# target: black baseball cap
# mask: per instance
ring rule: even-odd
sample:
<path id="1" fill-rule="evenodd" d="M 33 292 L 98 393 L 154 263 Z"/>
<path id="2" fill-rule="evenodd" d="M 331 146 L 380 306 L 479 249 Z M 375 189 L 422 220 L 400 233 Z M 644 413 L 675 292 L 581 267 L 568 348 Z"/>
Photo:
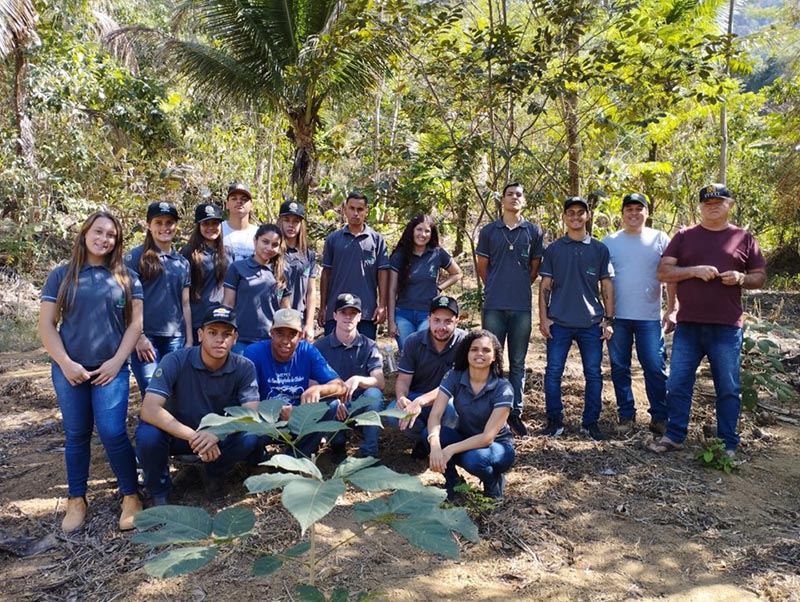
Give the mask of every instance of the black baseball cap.
<path id="1" fill-rule="evenodd" d="M 147 211 L 146 218 L 148 222 L 155 217 L 166 215 L 172 216 L 177 221 L 179 218 L 178 212 L 175 206 L 167 202 L 154 202 L 149 205 Z"/>
<path id="2" fill-rule="evenodd" d="M 728 188 L 724 184 L 718 183 L 712 183 L 700 189 L 699 194 L 699 202 L 702 203 L 709 199 L 718 198 L 732 200 L 732 196 Z"/>
<path id="3" fill-rule="evenodd" d="M 649 208 L 649 204 L 646 196 L 642 194 L 638 193 L 632 193 L 626 195 L 623 199 L 622 203 L 622 207 L 631 204 L 640 204 L 646 208 Z"/>
<path id="4" fill-rule="evenodd" d="M 222 209 L 216 205 L 209 203 L 204 203 L 197 206 L 195 210 L 195 217 L 194 219 L 195 223 L 201 223 L 208 220 L 223 220 L 223 216 Z"/>
<path id="5" fill-rule="evenodd" d="M 432 313 L 436 310 L 441 309 L 447 309 L 457 316 L 459 315 L 459 307 L 455 298 L 446 295 L 442 295 L 433 299 L 430 306 L 430 313 Z"/>
<path id="6" fill-rule="evenodd" d="M 223 323 L 231 325 L 234 329 L 238 329 L 235 312 L 232 308 L 218 304 L 213 304 L 206 309 L 203 318 L 202 326 L 204 327 L 213 323 Z"/>
<path id="7" fill-rule="evenodd" d="M 228 188 L 227 197 L 234 193 L 242 193 L 246 195 L 250 199 L 252 199 L 252 195 L 248 187 L 244 183 L 236 181 L 231 183 Z"/>
<path id="8" fill-rule="evenodd" d="M 288 215 L 293 215 L 305 219 L 305 209 L 304 205 L 295 201 L 286 201 L 281 204 L 279 211 L 279 217 L 287 216 Z"/>
<path id="9" fill-rule="evenodd" d="M 587 211 L 591 211 L 589 205 L 587 201 L 581 197 L 569 197 L 565 200 L 564 207 L 564 212 L 566 212 L 569 207 L 573 205 L 578 204 L 582 205 Z"/>
<path id="10" fill-rule="evenodd" d="M 356 308 L 359 312 L 362 311 L 361 299 L 356 295 L 348 293 L 343 293 L 338 296 L 335 303 L 334 310 L 336 312 L 348 308 Z"/>

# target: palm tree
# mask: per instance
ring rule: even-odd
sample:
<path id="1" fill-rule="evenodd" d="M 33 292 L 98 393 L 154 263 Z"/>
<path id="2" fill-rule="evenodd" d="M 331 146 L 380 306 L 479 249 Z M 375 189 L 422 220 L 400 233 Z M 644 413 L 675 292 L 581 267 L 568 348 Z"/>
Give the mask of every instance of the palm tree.
<path id="1" fill-rule="evenodd" d="M 304 202 L 307 198 L 309 184 L 316 167 L 315 134 L 320 125 L 320 112 L 326 101 L 344 100 L 350 96 L 361 94 L 389 71 L 391 57 L 396 49 L 393 37 L 383 29 L 379 18 L 369 11 L 368 0 L 186 0 L 176 10 L 172 20 L 175 27 L 190 23 L 194 30 L 194 39 L 163 34 L 147 28 L 130 28 L 119 33 L 131 33 L 155 43 L 166 64 L 187 78 L 197 93 L 220 102 L 244 102 L 258 110 L 269 110 L 282 113 L 291 124 L 287 134 L 294 143 L 295 149 L 291 179 L 297 198 Z"/>

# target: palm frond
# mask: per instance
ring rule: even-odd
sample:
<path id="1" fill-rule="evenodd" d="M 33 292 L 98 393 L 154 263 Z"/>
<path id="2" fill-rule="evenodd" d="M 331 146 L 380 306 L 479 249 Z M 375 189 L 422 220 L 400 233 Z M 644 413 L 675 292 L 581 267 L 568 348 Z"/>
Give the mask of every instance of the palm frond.
<path id="1" fill-rule="evenodd" d="M 39 41 L 35 31 L 36 23 L 36 12 L 32 0 L 0 0 L 0 59 L 4 58 L 20 47 L 34 40 Z"/>

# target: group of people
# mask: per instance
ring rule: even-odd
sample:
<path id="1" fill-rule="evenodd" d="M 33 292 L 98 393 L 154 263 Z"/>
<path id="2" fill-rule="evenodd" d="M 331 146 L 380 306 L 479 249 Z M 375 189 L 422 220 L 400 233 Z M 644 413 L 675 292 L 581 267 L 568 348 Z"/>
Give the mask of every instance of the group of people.
<path id="1" fill-rule="evenodd" d="M 85 221 L 76 239 L 70 261 L 51 272 L 43 289 L 39 332 L 52 361 L 52 378 L 63 417 L 69 496 L 62 529 L 73 532 L 85 523 L 90 441 L 95 424 L 123 496 L 119 529 L 130 529 L 142 504 L 137 492 L 137 459 L 154 505 L 170 503 L 169 456 L 193 453 L 205 466 L 205 489 L 211 499 L 224 495 L 224 476 L 240 461 L 254 468 L 266 458 L 267 438 L 239 432 L 221 439 L 198 427 L 203 416 L 236 404 L 254 408 L 261 399 L 282 399 L 284 421 L 299 403 L 326 403 L 325 419 L 333 420 L 385 407 L 383 357 L 376 344 L 377 327 L 385 321 L 401 352 L 393 406 L 406 414 L 386 420 L 415 443 L 412 456 L 429 458 L 430 469 L 443 474 L 450 499 L 461 481 L 456 465 L 479 478 L 488 497 L 502 498 L 505 474 L 514 461 L 513 437 L 528 434 L 522 415 L 526 356 L 532 328 L 532 284 L 539 275 L 539 330 L 547 340 L 547 364 L 544 377 L 546 425 L 541 434 L 557 438 L 564 430 L 561 379 L 573 339 L 579 346 L 586 383 L 581 431 L 597 441 L 606 437 L 600 428 L 603 341 L 607 341 L 622 432 L 633 427 L 636 412 L 630 383 L 633 342 L 644 373 L 656 454 L 680 449 L 687 433 L 694 373 L 703 356 L 709 357 L 717 393 L 718 433 L 730 451 L 737 447 L 742 288 L 759 288 L 765 280 L 764 260 L 752 235 L 727 222 L 733 200 L 726 187 L 716 184 L 700 189 L 701 225 L 683 229 L 673 238 L 645 226 L 649 208 L 643 194 L 628 194 L 622 201 L 622 229 L 599 242 L 586 232 L 592 209 L 584 199 L 570 196 L 564 204 L 565 235 L 545 247 L 542 229 L 524 218 L 525 196 L 521 184 L 507 184 L 501 198 L 502 217 L 481 229 L 476 251 L 478 275 L 485 285 L 482 330 L 459 330 L 459 303 L 443 292 L 461 279 L 461 268 L 440 245 L 436 222 L 424 214 L 409 222 L 391 256 L 383 237 L 367 225 L 368 200 L 362 193 L 349 193 L 342 209 L 347 224 L 326 237 L 319 271 L 307 234 L 304 205 L 290 200 L 281 204 L 277 224 L 252 225 L 252 196 L 246 186 L 236 182 L 228 188 L 226 220 L 220 207 L 207 202 L 196 207 L 193 233 L 180 253 L 173 248 L 179 212 L 168 202 L 149 205 L 145 243 L 124 255 L 121 223 L 109 212 L 96 212 Z M 143 399 L 134 450 L 126 431 L 129 362 Z M 358 454 L 378 458 L 381 427 L 365 426 Z M 322 433 L 302 438 L 290 452 L 310 457 L 319 448 Z M 346 431 L 340 431 L 328 443 L 334 463 L 346 457 Z M 664 332 L 674 328 L 673 357 L 667 378 Z M 503 378 L 503 348 L 508 346 L 508 379 Z M 662 326 L 662 289 L 668 298 Z M 315 323 L 325 330 L 315 342 Z M 314 284 L 319 275 L 319 307 Z"/>

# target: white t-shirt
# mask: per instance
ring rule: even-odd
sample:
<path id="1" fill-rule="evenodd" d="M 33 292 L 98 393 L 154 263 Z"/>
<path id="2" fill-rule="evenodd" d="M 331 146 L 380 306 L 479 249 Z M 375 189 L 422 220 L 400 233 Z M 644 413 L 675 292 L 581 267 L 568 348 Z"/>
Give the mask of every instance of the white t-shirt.
<path id="1" fill-rule="evenodd" d="M 627 234 L 621 230 L 607 236 L 601 241 L 608 247 L 614 271 L 613 279 L 615 314 L 616 318 L 635 320 L 660 320 L 662 304 L 662 285 L 657 278 L 657 267 L 670 239 L 665 232 L 645 227 L 640 235 Z"/>
<path id="2" fill-rule="evenodd" d="M 251 257 L 254 253 L 255 247 L 254 240 L 255 234 L 258 228 L 254 225 L 248 225 L 244 230 L 236 230 L 231 228 L 227 220 L 222 223 L 223 243 L 230 263 Z"/>

